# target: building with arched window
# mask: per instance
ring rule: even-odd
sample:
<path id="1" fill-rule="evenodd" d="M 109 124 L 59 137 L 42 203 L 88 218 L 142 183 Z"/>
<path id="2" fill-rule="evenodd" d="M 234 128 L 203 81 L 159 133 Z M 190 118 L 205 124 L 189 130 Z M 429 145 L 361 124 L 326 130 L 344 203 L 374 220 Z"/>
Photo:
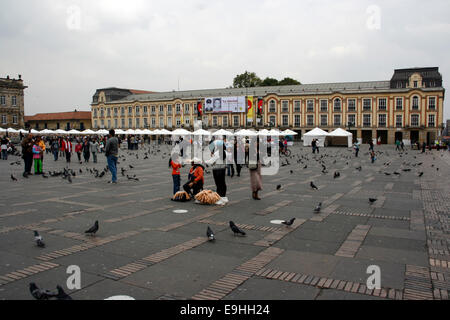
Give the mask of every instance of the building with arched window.
<path id="1" fill-rule="evenodd" d="M 432 141 L 440 137 L 443 129 L 443 105 L 445 90 L 442 86 L 442 77 L 437 67 L 429 68 L 397 69 L 390 80 L 376 81 L 308 84 L 285 86 L 215 89 L 164 92 L 160 93 L 148 92 L 135 92 L 131 90 L 111 88 L 97 90 L 92 103 L 92 122 L 94 128 L 106 128 L 108 123 L 118 123 L 120 128 L 125 129 L 131 128 L 170 129 L 181 127 L 192 129 L 197 116 L 196 109 L 197 102 L 208 98 L 250 96 L 254 97 L 254 101 L 263 99 L 263 115 L 254 115 L 250 122 L 245 112 L 237 113 L 205 113 L 201 119 L 204 126 L 208 128 L 219 128 L 238 129 L 248 127 L 276 127 L 280 129 L 290 129 L 299 133 L 299 137 L 316 127 L 330 132 L 339 127 L 351 131 L 355 139 L 360 138 L 365 143 L 373 139 L 378 139 L 383 143 L 395 143 L 396 139 L 414 142 Z"/>

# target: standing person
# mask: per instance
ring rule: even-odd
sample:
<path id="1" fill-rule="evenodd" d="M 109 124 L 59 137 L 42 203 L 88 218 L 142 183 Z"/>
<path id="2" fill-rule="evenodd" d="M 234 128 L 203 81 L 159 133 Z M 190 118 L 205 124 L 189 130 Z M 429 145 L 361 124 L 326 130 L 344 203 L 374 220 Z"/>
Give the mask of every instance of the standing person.
<path id="1" fill-rule="evenodd" d="M 226 162 L 227 172 L 227 176 L 231 176 L 231 178 L 233 178 L 235 174 L 234 165 L 234 158 L 233 154 L 234 148 L 232 143 L 230 142 L 229 144 L 227 141 L 226 146 Z"/>
<path id="2" fill-rule="evenodd" d="M 59 144 L 57 139 L 53 139 L 52 143 L 51 144 L 51 150 L 54 156 L 54 161 L 58 161 L 59 148 Z"/>
<path id="3" fill-rule="evenodd" d="M 90 151 L 92 154 L 93 158 L 93 162 L 96 163 L 97 163 L 97 156 L 99 145 L 96 138 L 94 138 L 90 145 Z"/>
<path id="4" fill-rule="evenodd" d="M 257 156 L 257 160 L 256 164 L 249 164 L 250 178 L 252 193 L 252 198 L 255 200 L 261 200 L 258 195 L 259 194 L 257 193 L 263 189 L 262 183 L 261 168 L 261 164 L 259 156 L 259 141 L 258 139 L 256 150 Z"/>
<path id="5" fill-rule="evenodd" d="M 316 143 L 316 139 L 313 139 L 311 144 L 312 148 L 312 153 L 315 154 L 317 142 Z"/>
<path id="6" fill-rule="evenodd" d="M 41 150 L 41 165 L 41 169 L 39 173 L 40 174 L 44 173 L 42 172 L 44 157 L 44 152 L 47 149 L 45 143 L 42 138 L 38 136 L 37 139 L 38 143 Z"/>
<path id="7" fill-rule="evenodd" d="M 173 188 L 173 193 L 174 195 L 178 192 L 180 191 L 181 175 L 180 177 L 180 168 L 183 166 L 178 162 L 180 157 L 175 152 L 169 160 L 169 168 L 172 168 Z"/>
<path id="8" fill-rule="evenodd" d="M 374 151 L 374 144 L 372 140 L 370 140 L 369 143 L 369 151 Z"/>
<path id="9" fill-rule="evenodd" d="M 403 139 L 400 144 L 400 146 L 402 150 L 403 152 L 404 150 L 404 144 Z"/>
<path id="10" fill-rule="evenodd" d="M 90 138 L 86 138 L 83 144 L 83 149 L 82 147 L 83 152 L 83 156 L 86 164 L 87 162 L 88 164 L 90 157 L 90 155 L 91 143 L 89 139 Z"/>
<path id="11" fill-rule="evenodd" d="M 71 158 L 73 147 L 72 143 L 71 142 L 67 136 L 66 140 L 63 141 L 63 147 L 65 154 L 66 158 L 66 162 L 69 163 L 71 162 Z"/>
<path id="12" fill-rule="evenodd" d="M 216 186 L 216 191 L 222 198 L 226 197 L 227 189 L 225 176 L 226 174 L 226 157 L 225 144 L 223 140 L 216 140 L 210 144 L 210 149 L 212 154 L 212 158 L 204 163 L 208 164 L 206 165 L 211 165 L 213 168 L 213 175 Z"/>
<path id="13" fill-rule="evenodd" d="M 1 153 L 3 161 L 8 159 L 8 140 L 5 135 L 1 140 Z"/>
<path id="14" fill-rule="evenodd" d="M 109 169 L 112 175 L 112 181 L 108 182 L 109 183 L 117 184 L 117 171 L 118 151 L 118 147 L 119 143 L 117 137 L 115 137 L 115 130 L 111 129 L 109 132 L 109 138 L 106 143 L 105 152 L 105 156 L 107 157 L 107 161 Z"/>
<path id="15" fill-rule="evenodd" d="M 422 147 L 422 153 L 425 153 L 426 151 L 426 144 L 427 143 L 423 142 Z"/>
<path id="16" fill-rule="evenodd" d="M 23 139 L 21 144 L 22 148 L 22 152 L 25 166 L 23 176 L 28 179 L 28 175 L 32 175 L 31 170 L 33 159 L 33 143 L 34 145 L 32 133 L 31 135 L 31 132 L 27 137 Z"/>
<path id="17" fill-rule="evenodd" d="M 78 139 L 76 146 L 75 147 L 75 151 L 77 155 L 79 163 L 82 164 L 81 158 L 82 146 L 82 145 Z"/>
<path id="18" fill-rule="evenodd" d="M 360 149 L 358 141 L 357 143 L 356 141 L 354 145 L 355 153 L 355 157 L 358 157 L 359 151 Z"/>
<path id="19" fill-rule="evenodd" d="M 319 140 L 318 139 L 314 139 L 316 140 L 316 150 L 318 154 L 320 153 L 319 150 L 320 152 L 319 147 Z"/>
<path id="20" fill-rule="evenodd" d="M 370 153 L 371 159 L 371 163 L 374 163 L 376 159 L 375 152 L 372 150 Z"/>
<path id="21" fill-rule="evenodd" d="M 39 139 L 36 139 L 36 140 L 32 148 L 32 149 L 34 164 L 35 175 L 42 174 L 42 162 L 41 153 L 43 152 L 40 146 L 40 142 Z"/>
<path id="22" fill-rule="evenodd" d="M 400 141 L 397 139 L 395 143 L 396 147 L 396 151 L 400 151 Z"/>
<path id="23" fill-rule="evenodd" d="M 240 177 L 243 160 L 244 150 L 239 150 L 238 152 L 238 143 L 237 138 L 235 138 L 234 149 L 234 159 L 236 166 L 237 177 Z"/>

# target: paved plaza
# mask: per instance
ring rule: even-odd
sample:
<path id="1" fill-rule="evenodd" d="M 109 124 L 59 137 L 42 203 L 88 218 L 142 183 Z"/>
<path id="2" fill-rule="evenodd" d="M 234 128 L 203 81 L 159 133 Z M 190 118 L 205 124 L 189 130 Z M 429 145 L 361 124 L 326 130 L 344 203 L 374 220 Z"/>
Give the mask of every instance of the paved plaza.
<path id="1" fill-rule="evenodd" d="M 448 299 L 450 287 L 449 221 L 450 203 L 450 152 L 435 150 L 424 155 L 415 149 L 397 153 L 394 146 L 377 146 L 377 161 L 371 165 L 367 144 L 362 146 L 359 158 L 345 148 L 322 148 L 319 155 L 312 156 L 310 149 L 295 144 L 288 165 L 281 167 L 278 176 L 263 176 L 262 201 L 252 201 L 248 168 L 243 168 L 241 177 L 227 178 L 229 204 L 220 207 L 170 201 L 172 190 L 171 172 L 168 168 L 168 146 L 155 147 L 147 160 L 144 154 L 149 147 L 139 151 L 120 150 L 127 160 L 120 160 L 118 185 L 107 184 L 111 174 L 96 179 L 86 168 L 102 170 L 106 167 L 106 158 L 100 153 L 98 164 L 78 164 L 73 155 L 71 167 L 76 173 L 72 183 L 59 177 L 30 176 L 28 180 L 22 177 L 23 164 L 13 165 L 21 157 L 10 157 L 8 161 L 0 161 L 0 300 L 32 300 L 28 285 L 33 281 L 41 288 L 54 290 L 59 283 L 76 300 L 104 299 L 115 295 L 127 295 L 139 300 L 173 300 L 196 299 L 250 300 L 403 299 Z M 81 267 L 81 290 L 67 290 L 68 267 L 73 265 Z M 367 267 L 377 265 L 381 272 L 381 289 L 367 289 Z M 44 172 L 60 170 L 66 165 L 64 158 L 55 163 L 49 153 L 44 160 Z M 230 219 L 247 233 L 247 237 L 234 236 L 228 225 Z M 34 242 L 33 230 L 38 230 L 47 246 L 39 249 Z M 98 220 L 101 226 L 95 238 L 83 234 Z M 289 220 L 295 216 L 296 220 L 291 227 L 273 224 L 271 220 Z M 215 190 L 213 175 L 205 174 L 205 189 Z M 207 225 L 216 233 L 216 242 L 208 242 L 206 234 Z M 127 169 L 126 174 L 138 177 L 139 181 L 130 180 L 120 174 L 120 168 Z M 186 183 L 189 165 L 182 169 L 182 182 Z M 313 212 L 320 201 L 323 207 L 319 215 Z M 310 188 L 311 180 L 319 187 L 317 191 Z M 10 180 L 11 173 L 18 178 L 17 182 Z M 328 172 L 323 174 L 321 160 Z M 377 198 L 374 204 L 369 203 L 369 198 Z M 335 171 L 339 171 L 340 178 L 333 177 Z M 187 213 L 174 213 L 183 208 Z"/>

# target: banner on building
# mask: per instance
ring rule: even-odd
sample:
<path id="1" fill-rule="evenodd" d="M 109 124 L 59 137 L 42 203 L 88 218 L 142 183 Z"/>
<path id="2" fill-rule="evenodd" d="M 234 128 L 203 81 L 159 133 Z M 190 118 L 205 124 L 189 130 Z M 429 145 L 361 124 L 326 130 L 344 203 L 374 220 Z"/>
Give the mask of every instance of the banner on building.
<path id="1" fill-rule="evenodd" d="M 263 112 L 263 102 L 264 104 L 263 98 L 259 97 L 261 98 L 258 98 L 258 105 L 257 114 L 258 116 L 262 116 Z"/>
<path id="2" fill-rule="evenodd" d="M 197 104 L 197 115 L 200 119 L 203 115 L 203 108 L 202 101 L 198 101 Z"/>
<path id="3" fill-rule="evenodd" d="M 247 120 L 251 122 L 252 120 L 253 122 L 254 112 L 254 98 L 252 96 L 248 96 L 250 97 L 247 97 Z"/>
<path id="4" fill-rule="evenodd" d="M 246 112 L 246 104 L 244 95 L 239 97 L 217 97 L 205 98 L 205 112 L 210 113 L 242 113 Z"/>

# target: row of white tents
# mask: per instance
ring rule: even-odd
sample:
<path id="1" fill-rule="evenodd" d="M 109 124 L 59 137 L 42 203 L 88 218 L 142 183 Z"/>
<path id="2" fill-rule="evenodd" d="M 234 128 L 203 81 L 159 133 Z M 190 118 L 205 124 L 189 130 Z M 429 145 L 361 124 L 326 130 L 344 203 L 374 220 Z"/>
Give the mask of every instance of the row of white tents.
<path id="1" fill-rule="evenodd" d="M 303 135 L 304 146 L 311 146 L 313 139 L 317 139 L 319 147 L 324 147 L 326 143 L 326 145 L 347 145 L 348 147 L 352 147 L 353 141 L 353 134 L 343 129 L 339 128 L 329 133 L 319 128 L 316 128 Z"/>
<path id="2" fill-rule="evenodd" d="M 187 136 L 191 135 L 198 136 L 293 136 L 298 134 L 291 130 L 286 130 L 282 132 L 274 129 L 270 130 L 265 129 L 258 131 L 244 129 L 236 132 L 233 132 L 221 129 L 213 133 L 202 129 L 192 132 L 182 129 L 171 131 L 165 129 L 159 130 L 159 129 L 151 131 L 147 129 L 143 130 L 138 129 L 136 130 L 130 129 L 125 131 L 117 128 L 114 132 L 118 135 L 134 135 L 163 136 Z M 30 133 L 34 135 L 108 135 L 110 131 L 102 129 L 97 131 L 93 131 L 89 129 L 84 131 L 73 130 L 67 131 L 59 129 L 57 130 L 49 130 L 47 129 L 40 131 L 32 129 L 30 131 L 22 129 L 18 130 L 12 128 L 4 129 L 0 128 L 0 133 L 6 133 L 4 132 L 20 134 L 18 133 L 26 134 Z"/>

